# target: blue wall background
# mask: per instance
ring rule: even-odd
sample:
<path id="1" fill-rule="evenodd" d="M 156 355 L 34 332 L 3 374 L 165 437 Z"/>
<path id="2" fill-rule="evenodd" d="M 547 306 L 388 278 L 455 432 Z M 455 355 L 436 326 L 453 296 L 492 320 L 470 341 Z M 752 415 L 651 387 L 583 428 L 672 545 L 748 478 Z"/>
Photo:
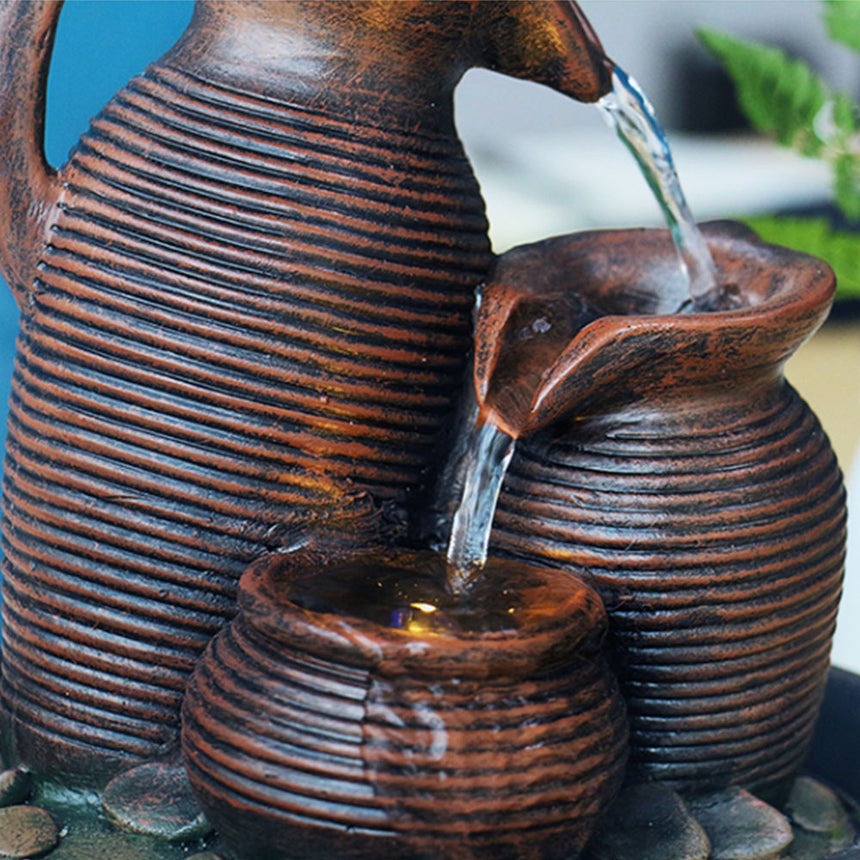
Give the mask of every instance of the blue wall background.
<path id="1" fill-rule="evenodd" d="M 192 0 L 126 0 L 122 2 L 105 2 L 101 0 L 67 0 L 61 14 L 48 83 L 45 150 L 50 163 L 57 168 L 64 163 L 79 137 L 87 129 L 90 120 L 130 78 L 144 70 L 148 63 L 160 57 L 179 37 L 189 21 L 193 5 Z M 0 443 L 6 443 L 6 417 L 14 355 L 14 342 L 18 328 L 18 309 L 4 283 L 0 280 L 0 433 Z"/>

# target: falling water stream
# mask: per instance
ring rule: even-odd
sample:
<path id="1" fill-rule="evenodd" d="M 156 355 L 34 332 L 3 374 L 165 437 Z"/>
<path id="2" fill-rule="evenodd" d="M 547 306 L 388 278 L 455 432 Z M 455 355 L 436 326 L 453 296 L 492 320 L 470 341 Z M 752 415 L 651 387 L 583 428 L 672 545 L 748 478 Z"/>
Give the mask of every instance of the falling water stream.
<path id="1" fill-rule="evenodd" d="M 681 309 L 708 310 L 718 301 L 716 270 L 706 243 L 693 218 L 683 193 L 665 134 L 650 103 L 636 82 L 616 65 L 613 75 L 613 89 L 597 102 L 597 107 L 633 155 L 664 213 L 679 257 L 679 263 L 688 280 L 690 297 Z M 464 452 L 462 494 L 454 514 L 446 558 L 449 588 L 455 593 L 464 592 L 478 579 L 486 561 L 493 518 L 504 478 L 515 448 L 516 418 L 503 412 L 502 397 L 499 402 L 476 411 Z M 540 384 L 541 376 L 532 366 L 530 374 L 536 387 Z M 510 387 L 507 381 L 499 388 L 504 391 Z M 510 362 L 499 362 L 510 370 Z"/>
<path id="2" fill-rule="evenodd" d="M 682 191 L 666 136 L 649 101 L 636 82 L 616 65 L 613 74 L 613 89 L 597 102 L 597 107 L 634 157 L 663 211 L 682 265 L 686 272 L 693 309 L 709 304 L 709 299 L 716 292 L 717 282 L 714 264 L 704 239 L 694 220 Z"/>
<path id="3" fill-rule="evenodd" d="M 461 499 L 454 514 L 447 554 L 448 578 L 449 587 L 455 593 L 464 592 L 480 574 L 486 561 L 492 524 L 502 484 L 515 448 L 515 439 L 482 412 L 471 427 L 464 455 L 466 467 Z"/>

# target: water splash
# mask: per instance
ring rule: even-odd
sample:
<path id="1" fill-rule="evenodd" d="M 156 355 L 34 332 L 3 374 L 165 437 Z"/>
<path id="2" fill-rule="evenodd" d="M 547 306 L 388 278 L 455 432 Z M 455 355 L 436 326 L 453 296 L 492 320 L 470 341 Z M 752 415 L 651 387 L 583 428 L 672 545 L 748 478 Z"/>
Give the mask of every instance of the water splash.
<path id="1" fill-rule="evenodd" d="M 464 457 L 467 467 L 460 502 L 455 512 L 446 556 L 449 588 L 456 594 L 465 591 L 478 577 L 486 562 L 492 524 L 502 484 L 515 448 L 515 439 L 491 421 L 479 416 L 471 429 Z"/>
<path id="2" fill-rule="evenodd" d="M 613 89 L 596 103 L 598 108 L 632 154 L 655 195 L 666 218 L 683 267 L 687 274 L 693 309 L 710 306 L 718 289 L 716 271 L 708 247 L 692 216 L 681 187 L 666 136 L 649 101 L 636 82 L 616 65 L 613 74 Z"/>

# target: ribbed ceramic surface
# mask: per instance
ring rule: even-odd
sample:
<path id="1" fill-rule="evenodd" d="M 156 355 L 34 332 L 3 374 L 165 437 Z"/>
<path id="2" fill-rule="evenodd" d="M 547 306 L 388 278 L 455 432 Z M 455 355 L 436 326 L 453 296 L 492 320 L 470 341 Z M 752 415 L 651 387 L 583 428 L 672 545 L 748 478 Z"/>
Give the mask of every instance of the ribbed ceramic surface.
<path id="1" fill-rule="evenodd" d="M 456 139 L 389 133 L 222 88 L 162 66 L 131 82 L 94 121 L 62 175 L 66 190 L 23 320 L 13 385 L 4 489 L 4 699 L 24 739 L 45 735 L 51 743 L 118 756 L 151 754 L 176 728 L 184 681 L 203 645 L 231 612 L 236 580 L 249 559 L 286 541 L 295 516 L 362 489 L 401 505 L 426 463 L 461 376 L 474 288 L 490 263 L 483 204 Z"/>
<path id="2" fill-rule="evenodd" d="M 384 678 L 372 669 L 351 667 L 262 638 L 241 616 L 216 638 L 191 679 L 183 712 L 183 747 L 192 784 L 216 825 L 247 858 L 291 857 L 301 860 L 326 856 L 411 858 L 569 858 L 575 856 L 621 777 L 626 729 L 620 695 L 601 658 L 587 658 L 531 678 L 457 679 Z"/>
<path id="3" fill-rule="evenodd" d="M 493 539 L 494 549 L 527 556 L 575 571 L 596 587 L 606 603 L 631 723 L 631 772 L 640 777 L 664 779 L 684 790 L 730 783 L 770 787 L 795 770 L 805 755 L 825 682 L 844 562 L 844 492 L 834 456 L 814 416 L 790 388 L 783 385 L 767 394 L 704 408 L 690 421 L 691 400 L 674 410 L 656 403 L 617 415 L 592 416 L 521 443 L 501 498 Z"/>

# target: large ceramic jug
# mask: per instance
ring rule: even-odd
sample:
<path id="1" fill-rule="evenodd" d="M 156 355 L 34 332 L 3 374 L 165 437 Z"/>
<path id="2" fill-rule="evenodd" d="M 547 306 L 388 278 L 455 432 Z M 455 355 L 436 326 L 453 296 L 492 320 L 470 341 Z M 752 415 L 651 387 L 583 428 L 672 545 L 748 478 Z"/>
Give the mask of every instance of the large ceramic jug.
<path id="1" fill-rule="evenodd" d="M 491 353 L 514 309 L 563 289 L 578 294 L 604 314 L 580 330 L 548 368 L 522 427 L 535 433 L 521 440 L 500 499 L 492 541 L 493 551 L 512 553 L 573 571 L 594 585 L 605 602 L 631 725 L 630 777 L 664 780 L 687 792 L 736 783 L 762 791 L 777 791 L 803 760 L 823 692 L 844 564 L 845 495 L 837 462 L 817 419 L 783 377 L 783 363 L 826 317 L 834 285 L 832 271 L 818 260 L 765 244 L 738 226 L 710 225 L 706 233 L 731 309 L 709 313 L 677 313 L 686 291 L 667 232 L 627 231 L 554 239 L 503 255 L 483 304 L 478 340 Z M 478 363 L 480 392 L 495 359 L 486 353 Z"/>
<path id="2" fill-rule="evenodd" d="M 20 758 L 39 769 L 91 773 L 154 753 L 174 737 L 185 679 L 209 637 L 232 612 L 236 581 L 249 560 L 284 543 L 283 523 L 364 491 L 402 520 L 455 397 L 469 345 L 473 290 L 491 264 L 483 204 L 453 126 L 452 89 L 467 68 L 478 65 L 539 81 L 582 100 L 595 100 L 609 87 L 609 64 L 575 6 L 565 2 L 199 2 L 189 27 L 176 46 L 111 100 L 58 173 L 46 166 L 42 148 L 44 88 L 59 3 L 6 1 L 0 7 L 0 267 L 23 311 L 10 415 L 4 494 L 4 593 L 3 702 Z"/>

